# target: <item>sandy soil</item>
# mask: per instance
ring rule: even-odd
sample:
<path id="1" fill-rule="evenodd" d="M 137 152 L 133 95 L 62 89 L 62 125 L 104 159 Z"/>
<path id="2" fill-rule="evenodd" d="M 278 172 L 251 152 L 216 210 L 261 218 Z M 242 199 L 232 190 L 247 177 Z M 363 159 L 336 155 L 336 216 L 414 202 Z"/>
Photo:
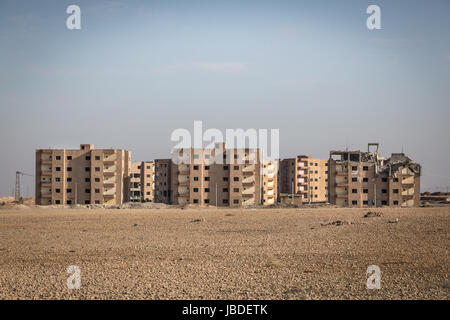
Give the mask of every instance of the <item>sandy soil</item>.
<path id="1" fill-rule="evenodd" d="M 30 208 L 26 210 L 0 209 L 0 299 L 132 299 L 425 299 L 450 299 L 450 207 L 443 208 L 379 209 L 381 217 L 364 218 L 365 209 L 213 209 L 107 210 Z M 366 270 L 369 265 L 378 265 L 382 273 L 380 290 L 366 289 Z M 69 276 L 66 268 L 71 265 L 78 265 L 81 271 L 81 289 L 69 291 L 66 281 Z M 342 223 L 331 224 L 339 219 Z"/>

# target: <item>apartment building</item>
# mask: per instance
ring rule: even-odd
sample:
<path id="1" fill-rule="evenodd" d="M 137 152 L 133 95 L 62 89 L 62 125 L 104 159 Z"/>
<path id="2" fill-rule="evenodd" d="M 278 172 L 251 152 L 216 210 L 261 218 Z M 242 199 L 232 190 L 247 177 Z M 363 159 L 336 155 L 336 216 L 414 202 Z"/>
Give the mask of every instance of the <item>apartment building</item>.
<path id="1" fill-rule="evenodd" d="M 266 169 L 267 176 L 264 177 L 262 152 L 258 149 L 227 149 L 223 148 L 210 149 L 188 149 L 178 150 L 179 156 L 185 158 L 181 164 L 172 164 L 171 184 L 173 192 L 172 203 L 181 205 L 192 204 L 199 205 L 228 206 L 232 207 L 264 204 L 270 204 L 276 202 L 276 172 L 268 173 L 275 167 L 272 162 L 267 162 Z M 267 190 L 262 189 L 265 182 Z"/>
<path id="2" fill-rule="evenodd" d="M 278 176 L 278 192 L 280 200 L 282 194 L 300 194 L 303 203 L 323 203 L 328 201 L 328 159 L 323 159 L 313 158 L 308 155 L 300 155 L 295 158 L 281 159 L 279 161 Z"/>
<path id="3" fill-rule="evenodd" d="M 155 195 L 155 166 L 154 162 L 150 161 L 145 161 L 141 162 L 132 162 L 131 165 L 130 175 L 128 180 L 129 188 L 129 194 L 127 200 L 131 202 L 153 202 Z"/>
<path id="4" fill-rule="evenodd" d="M 125 182 L 130 173 L 131 161 L 131 153 L 125 150 L 115 149 L 95 149 L 93 144 L 82 144 L 79 149 L 42 149 L 36 150 L 35 200 L 36 204 L 43 205 L 99 204 L 116 205 L 124 202 L 128 193 L 128 186 Z"/>
<path id="5" fill-rule="evenodd" d="M 278 161 L 265 161 L 263 169 L 263 205 L 276 205 L 278 196 L 277 191 L 277 185 L 278 181 L 277 177 L 278 171 Z"/>
<path id="6" fill-rule="evenodd" d="M 420 184 L 421 166 L 413 161 L 403 153 L 393 153 L 390 158 L 386 159 L 378 152 L 379 143 L 369 143 L 367 152 L 355 151 L 330 151 L 329 166 L 329 195 L 330 203 L 340 206 L 362 207 L 369 206 L 402 206 L 409 207 L 419 205 L 420 199 Z"/>
<path id="7" fill-rule="evenodd" d="M 170 204 L 174 203 L 173 200 L 173 194 L 172 190 L 174 190 L 172 184 L 172 173 L 176 166 L 172 163 L 172 159 L 156 159 L 154 162 L 154 184 L 155 188 L 154 197 L 154 201 L 160 203 Z"/>

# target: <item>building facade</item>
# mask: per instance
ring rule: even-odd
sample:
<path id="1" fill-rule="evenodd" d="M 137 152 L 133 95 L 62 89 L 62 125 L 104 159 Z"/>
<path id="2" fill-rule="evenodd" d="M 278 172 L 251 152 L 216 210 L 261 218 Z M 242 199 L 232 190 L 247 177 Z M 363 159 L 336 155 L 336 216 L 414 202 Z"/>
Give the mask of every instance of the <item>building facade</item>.
<path id="1" fill-rule="evenodd" d="M 42 149 L 36 150 L 35 200 L 36 204 L 41 205 L 101 204 L 114 205 L 123 203 L 126 199 L 128 192 L 127 178 L 130 173 L 131 155 L 129 151 L 117 149 L 94 149 L 94 145 L 88 144 L 82 144 L 79 149 Z"/>
<path id="2" fill-rule="evenodd" d="M 305 155 L 300 155 L 295 158 L 281 159 L 279 161 L 278 176 L 278 189 L 279 199 L 281 194 L 301 194 L 302 203 L 324 203 L 328 201 L 328 159 L 320 159 Z"/>
<path id="3" fill-rule="evenodd" d="M 276 166 L 273 161 L 265 163 L 266 168 L 264 168 L 262 151 L 258 149 L 233 149 L 217 148 L 213 149 L 191 149 L 177 150 L 179 157 L 184 159 L 178 164 L 171 163 L 171 183 L 172 191 L 171 203 L 181 205 L 191 204 L 196 205 L 228 206 L 233 207 L 265 204 L 267 205 L 276 203 Z"/>
<path id="4" fill-rule="evenodd" d="M 373 143 L 369 144 L 367 152 L 355 151 L 331 151 L 329 161 L 329 187 L 330 203 L 340 206 L 358 207 L 375 206 L 401 206 L 410 207 L 419 205 L 420 199 L 420 184 L 421 166 L 402 153 L 395 153 L 388 159 L 383 158 L 378 152 L 378 144 Z M 375 151 L 370 149 L 376 147 Z"/>
<path id="5" fill-rule="evenodd" d="M 131 202 L 154 202 L 155 192 L 155 166 L 154 162 L 150 161 L 145 161 L 141 162 L 132 162 L 131 167 L 130 174 L 128 182 L 129 186 L 129 194 L 127 200 Z"/>

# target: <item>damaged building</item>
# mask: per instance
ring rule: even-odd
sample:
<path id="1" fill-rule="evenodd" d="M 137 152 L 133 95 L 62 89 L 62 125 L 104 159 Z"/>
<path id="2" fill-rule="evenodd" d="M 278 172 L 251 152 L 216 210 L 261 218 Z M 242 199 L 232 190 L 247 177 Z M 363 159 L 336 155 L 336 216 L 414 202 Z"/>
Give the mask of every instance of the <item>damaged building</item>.
<path id="1" fill-rule="evenodd" d="M 367 152 L 355 151 L 330 151 L 329 164 L 329 179 L 328 183 L 329 195 L 329 202 L 335 205 L 345 207 L 388 206 L 398 206 L 407 207 L 418 206 L 420 201 L 420 186 L 421 166 L 413 161 L 403 153 L 393 153 L 388 159 L 384 158 L 378 151 L 379 143 L 369 143 Z"/>

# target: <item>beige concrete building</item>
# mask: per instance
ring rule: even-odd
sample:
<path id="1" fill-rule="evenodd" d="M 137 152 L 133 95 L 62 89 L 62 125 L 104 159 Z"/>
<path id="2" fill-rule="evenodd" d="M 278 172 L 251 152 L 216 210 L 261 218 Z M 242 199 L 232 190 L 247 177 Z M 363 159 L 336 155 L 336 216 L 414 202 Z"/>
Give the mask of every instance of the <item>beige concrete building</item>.
<path id="1" fill-rule="evenodd" d="M 409 207 L 419 205 L 420 199 L 420 184 L 421 166 L 402 153 L 393 153 L 389 159 L 383 158 L 378 152 L 378 143 L 369 143 L 367 152 L 355 151 L 330 151 L 329 168 L 330 175 L 329 182 L 329 187 L 330 203 L 340 206 L 360 207 L 371 206 L 402 206 Z"/>
<path id="2" fill-rule="evenodd" d="M 141 162 L 132 162 L 131 167 L 131 171 L 128 182 L 129 184 L 129 195 L 127 200 L 131 202 L 154 202 L 155 194 L 155 166 L 154 162 L 146 161 Z"/>
<path id="3" fill-rule="evenodd" d="M 115 149 L 96 149 L 90 144 L 82 144 L 78 150 L 66 149 L 44 149 L 36 150 L 35 200 L 37 204 L 41 205 L 102 204 L 114 205 L 123 203 L 126 199 L 128 192 L 128 186 L 125 182 L 130 173 L 131 155 L 130 151 Z"/>
<path id="4" fill-rule="evenodd" d="M 178 150 L 180 157 L 184 157 L 183 163 L 177 164 L 172 163 L 170 167 L 171 173 L 170 182 L 166 179 L 164 180 L 171 185 L 171 193 L 170 203 L 182 205 L 191 204 L 198 205 L 229 206 L 233 207 L 266 204 L 274 204 L 276 200 L 276 177 L 277 173 L 275 164 L 271 162 L 266 162 L 266 168 L 262 167 L 263 159 L 262 152 L 258 149 L 227 149 L 217 148 L 215 149 L 196 149 Z M 155 177 L 158 183 L 158 175 Z M 158 184 L 156 188 L 158 194 Z"/>
<path id="5" fill-rule="evenodd" d="M 300 194 L 303 203 L 323 203 L 328 201 L 328 159 L 320 159 L 305 155 L 300 155 L 295 158 L 281 159 L 280 158 L 278 172 L 278 189 L 279 199 L 281 194 Z"/>

